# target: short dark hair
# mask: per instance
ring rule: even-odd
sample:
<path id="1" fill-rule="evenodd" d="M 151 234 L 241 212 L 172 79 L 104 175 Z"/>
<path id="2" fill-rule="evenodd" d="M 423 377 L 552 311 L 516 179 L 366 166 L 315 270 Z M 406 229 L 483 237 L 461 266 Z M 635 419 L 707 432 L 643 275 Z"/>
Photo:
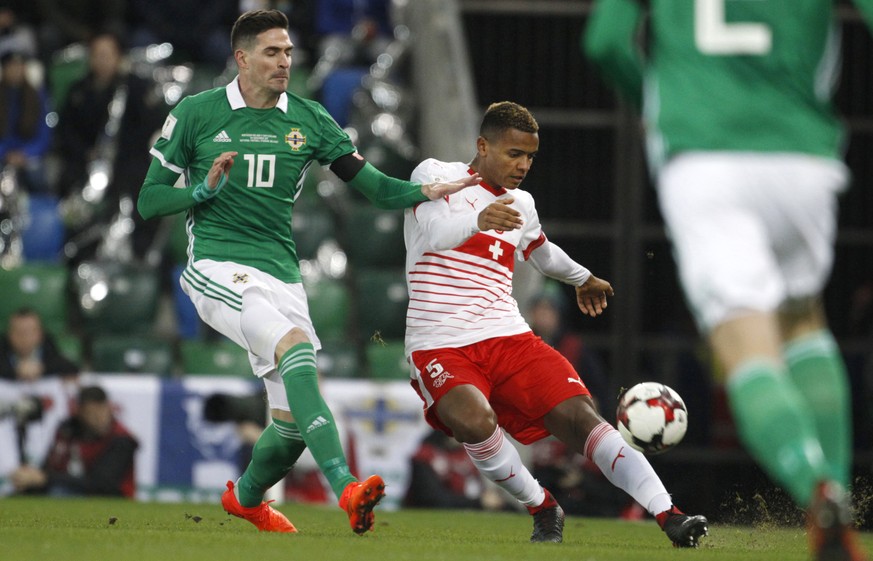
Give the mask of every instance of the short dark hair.
<path id="1" fill-rule="evenodd" d="M 34 308 L 25 305 L 17 308 L 13 311 L 11 315 L 16 317 L 21 316 L 39 316 L 38 312 Z"/>
<path id="2" fill-rule="evenodd" d="M 529 133 L 538 133 L 538 125 L 531 113 L 524 107 L 516 103 L 508 101 L 492 103 L 487 109 L 483 117 L 479 134 L 484 137 L 501 133 L 508 129 L 515 129 Z"/>
<path id="3" fill-rule="evenodd" d="M 80 406 L 88 403 L 106 403 L 108 400 L 108 396 L 104 389 L 98 386 L 86 386 L 81 388 L 78 395 L 78 403 Z"/>
<path id="4" fill-rule="evenodd" d="M 22 306 L 13 311 L 10 315 L 8 319 L 9 324 L 14 319 L 28 318 L 32 317 L 38 320 L 39 324 L 42 326 L 43 323 L 40 314 L 33 308 L 26 306 Z"/>
<path id="5" fill-rule="evenodd" d="M 252 10 L 242 13 L 234 24 L 231 31 L 231 47 L 234 52 L 239 48 L 246 48 L 242 45 L 248 46 L 260 34 L 266 31 L 277 28 L 288 29 L 289 23 L 286 15 L 278 10 L 273 9 L 269 10 Z"/>

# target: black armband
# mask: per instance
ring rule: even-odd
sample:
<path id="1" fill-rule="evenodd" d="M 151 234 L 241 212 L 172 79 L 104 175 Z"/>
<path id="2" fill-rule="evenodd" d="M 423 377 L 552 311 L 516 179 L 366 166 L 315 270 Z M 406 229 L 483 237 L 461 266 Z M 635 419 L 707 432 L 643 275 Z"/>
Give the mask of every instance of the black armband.
<path id="1" fill-rule="evenodd" d="M 330 169 L 340 179 L 345 182 L 351 181 L 364 166 L 366 162 L 361 155 L 355 152 L 341 156 L 330 164 Z"/>

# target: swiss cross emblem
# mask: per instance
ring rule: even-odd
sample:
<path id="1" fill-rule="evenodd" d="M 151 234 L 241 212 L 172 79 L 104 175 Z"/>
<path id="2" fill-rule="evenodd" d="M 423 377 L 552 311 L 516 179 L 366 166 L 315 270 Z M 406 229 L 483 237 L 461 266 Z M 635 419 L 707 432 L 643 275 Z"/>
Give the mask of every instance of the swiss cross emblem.
<path id="1" fill-rule="evenodd" d="M 499 240 L 495 240 L 493 244 L 487 248 L 491 255 L 494 260 L 498 260 L 502 256 L 504 252 L 502 248 Z"/>
<path id="2" fill-rule="evenodd" d="M 285 142 L 290 146 L 293 151 L 299 151 L 301 147 L 306 144 L 306 136 L 302 134 L 298 128 L 292 128 L 290 132 L 285 136 Z"/>

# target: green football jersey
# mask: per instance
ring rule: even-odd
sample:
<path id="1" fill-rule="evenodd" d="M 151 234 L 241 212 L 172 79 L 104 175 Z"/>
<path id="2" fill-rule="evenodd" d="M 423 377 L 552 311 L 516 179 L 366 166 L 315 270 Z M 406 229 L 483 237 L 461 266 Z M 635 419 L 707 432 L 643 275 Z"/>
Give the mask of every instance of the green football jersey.
<path id="1" fill-rule="evenodd" d="M 645 56 L 632 45 L 636 26 L 642 17 L 642 9 L 635 0 L 600 0 L 586 32 L 585 50 L 632 100 L 640 94 L 631 90 L 642 85 L 643 110 L 648 134 L 649 154 L 656 166 L 675 153 L 692 150 L 797 152 L 829 157 L 841 157 L 845 132 L 830 103 L 839 68 L 839 27 L 833 16 L 833 0 L 650 0 L 650 42 Z M 869 16 L 871 0 L 856 1 Z M 636 70 L 628 60 L 638 59 Z M 624 41 L 623 48 L 611 48 Z"/>
<path id="2" fill-rule="evenodd" d="M 326 166 L 341 156 L 355 152 L 355 147 L 347 135 L 320 104 L 289 93 L 281 97 L 276 107 L 268 109 L 247 108 L 235 80 L 226 87 L 218 88 L 184 98 L 171 112 L 151 152 L 164 167 L 185 175 L 189 186 L 204 180 L 215 158 L 224 152 L 238 151 L 226 183 L 218 195 L 188 209 L 189 252 L 194 260 L 203 259 L 234 262 L 254 267 L 286 282 L 301 282 L 299 265 L 291 230 L 293 207 L 302 186 L 302 179 L 308 166 L 314 162 Z"/>

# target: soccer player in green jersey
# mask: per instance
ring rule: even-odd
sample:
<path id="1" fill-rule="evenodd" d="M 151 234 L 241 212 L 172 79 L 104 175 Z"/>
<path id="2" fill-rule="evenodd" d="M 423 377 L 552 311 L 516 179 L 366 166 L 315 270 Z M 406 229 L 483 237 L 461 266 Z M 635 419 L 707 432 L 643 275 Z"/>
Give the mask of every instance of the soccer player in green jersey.
<path id="1" fill-rule="evenodd" d="M 727 392 L 740 437 L 757 462 L 808 512 L 811 547 L 817 559 L 865 559 L 854 537 L 846 490 L 851 478 L 852 448 L 849 385 L 840 351 L 826 323 L 821 296 L 833 263 L 838 194 L 846 188 L 849 174 L 841 159 L 845 136 L 830 101 L 839 61 L 838 25 L 833 16 L 834 0 L 649 0 L 649 43 L 644 50 L 634 41 L 646 10 L 640 0 L 598 0 L 583 38 L 583 49 L 624 97 L 641 107 L 651 168 L 656 181 L 660 207 L 673 245 L 683 288 L 699 326 L 728 373 Z M 873 0 L 853 0 L 869 24 L 873 19 Z"/>
<path id="2" fill-rule="evenodd" d="M 252 460 L 236 484 L 229 481 L 221 502 L 227 512 L 250 521 L 263 531 L 296 532 L 287 518 L 263 501 L 264 493 L 286 475 L 307 446 L 347 513 L 353 530 L 360 535 L 373 527 L 373 508 L 384 495 L 384 482 L 377 474 L 360 483 L 349 471 L 333 417 L 318 389 L 315 354 L 321 345 L 312 327 L 291 231 L 291 220 L 306 168 L 313 163 L 329 166 L 334 173 L 381 208 L 402 208 L 431 199 L 437 199 L 479 182 L 478 174 L 455 182 L 422 184 L 390 178 L 362 160 L 348 136 L 318 103 L 287 93 L 292 48 L 286 17 L 277 10 L 242 13 L 232 28 L 231 45 L 240 74 L 228 85 L 184 98 L 171 112 L 151 152 L 154 157 L 139 195 L 138 210 L 146 218 L 187 211 L 188 261 L 180 282 L 205 322 L 248 350 L 254 373 L 265 382 L 273 422 L 265 429 L 254 448 Z M 173 187 L 180 175 L 184 175 L 186 187 Z"/>

